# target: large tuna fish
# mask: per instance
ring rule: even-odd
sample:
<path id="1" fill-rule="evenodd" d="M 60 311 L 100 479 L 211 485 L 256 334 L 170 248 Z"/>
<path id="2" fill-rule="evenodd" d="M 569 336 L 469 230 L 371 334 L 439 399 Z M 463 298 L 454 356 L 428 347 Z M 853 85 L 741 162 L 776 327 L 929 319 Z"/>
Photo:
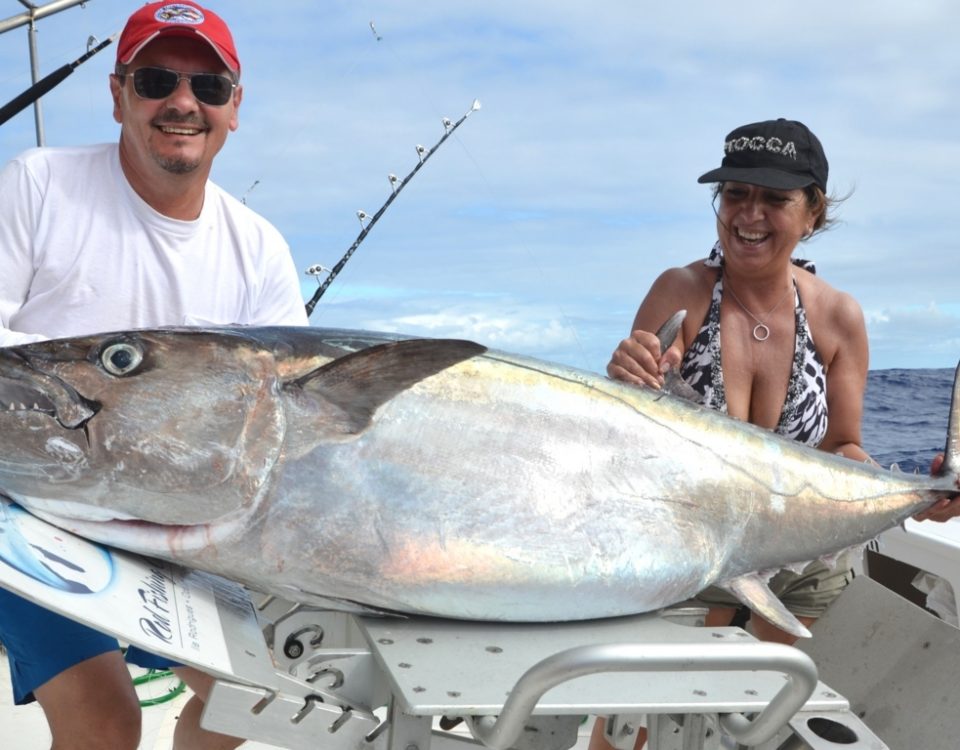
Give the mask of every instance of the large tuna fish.
<path id="1" fill-rule="evenodd" d="M 465 341 L 409 339 L 367 333 L 303 328 L 136 331 L 51 341 L 0 350 L 0 490 L 39 516 L 90 539 L 223 575 L 284 597 L 323 606 L 502 621 L 563 621 L 651 611 L 686 599 L 713 582 L 725 585 L 774 623 L 804 633 L 756 575 L 860 544 L 957 489 L 959 403 L 955 389 L 943 477 L 908 476 L 819 452 L 661 392 L 621 384 L 593 374 L 493 351 Z"/>

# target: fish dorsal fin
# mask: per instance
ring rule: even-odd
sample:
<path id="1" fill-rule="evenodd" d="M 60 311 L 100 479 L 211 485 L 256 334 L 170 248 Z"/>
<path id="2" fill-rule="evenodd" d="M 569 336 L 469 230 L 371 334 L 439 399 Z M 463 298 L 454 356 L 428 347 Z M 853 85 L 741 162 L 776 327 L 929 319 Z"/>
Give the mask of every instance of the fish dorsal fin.
<path id="1" fill-rule="evenodd" d="M 723 583 L 721 587 L 727 590 L 748 607 L 759 614 L 775 626 L 798 637 L 811 637 L 811 633 L 783 604 L 768 587 L 766 580 L 757 573 L 750 573 Z"/>
<path id="2" fill-rule="evenodd" d="M 374 413 L 380 406 L 411 386 L 460 362 L 486 352 L 486 347 L 470 341 L 449 339 L 409 339 L 372 346 L 336 359 L 287 384 L 285 389 L 298 388 L 306 395 L 336 407 L 337 415 L 326 414 L 336 423 L 336 432 L 355 434 L 367 428 Z"/>
<path id="3" fill-rule="evenodd" d="M 960 363 L 955 372 L 947 431 L 946 443 L 944 453 L 944 460 L 938 473 L 942 475 L 951 475 L 955 477 L 960 477 Z"/>

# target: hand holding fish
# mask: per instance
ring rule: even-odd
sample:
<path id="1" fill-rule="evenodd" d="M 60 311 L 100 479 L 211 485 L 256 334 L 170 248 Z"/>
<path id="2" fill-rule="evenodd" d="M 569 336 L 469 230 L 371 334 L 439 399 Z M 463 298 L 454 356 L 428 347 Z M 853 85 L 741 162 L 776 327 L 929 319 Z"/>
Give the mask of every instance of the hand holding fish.
<path id="1" fill-rule="evenodd" d="M 942 523 L 956 517 L 960 516 L 960 480 L 958 480 L 958 493 L 950 497 L 946 497 L 939 500 L 931 507 L 915 515 L 914 519 L 918 521 L 928 520 Z M 932 459 L 931 468 L 931 475 L 938 475 L 945 459 L 942 453 Z"/>
<path id="2" fill-rule="evenodd" d="M 607 367 L 607 373 L 611 378 L 625 382 L 659 388 L 664 384 L 664 373 L 680 364 L 681 354 L 677 347 L 670 346 L 661 354 L 662 344 L 656 333 L 638 329 L 631 332 L 629 337 L 621 341 L 613 353 Z"/>

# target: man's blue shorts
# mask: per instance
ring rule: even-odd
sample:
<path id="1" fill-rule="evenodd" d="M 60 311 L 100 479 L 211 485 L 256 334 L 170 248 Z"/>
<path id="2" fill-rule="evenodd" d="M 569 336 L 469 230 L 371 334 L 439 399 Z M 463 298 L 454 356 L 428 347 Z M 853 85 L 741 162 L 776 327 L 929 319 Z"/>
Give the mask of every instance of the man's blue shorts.
<path id="1" fill-rule="evenodd" d="M 35 701 L 33 691 L 61 672 L 87 659 L 119 648 L 118 640 L 45 609 L 0 586 L 0 640 L 7 649 L 14 700 L 17 705 Z M 127 661 L 145 668 L 166 669 L 177 664 L 168 659 L 154 655 L 131 646 L 126 653 Z"/>

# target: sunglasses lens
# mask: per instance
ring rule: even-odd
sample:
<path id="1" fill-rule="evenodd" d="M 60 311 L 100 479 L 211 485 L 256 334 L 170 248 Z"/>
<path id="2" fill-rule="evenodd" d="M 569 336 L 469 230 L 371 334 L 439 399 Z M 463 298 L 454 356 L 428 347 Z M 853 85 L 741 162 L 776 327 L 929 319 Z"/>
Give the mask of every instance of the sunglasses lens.
<path id="1" fill-rule="evenodd" d="M 176 72 L 162 68 L 144 67 L 135 71 L 133 75 L 133 83 L 135 92 L 140 96 L 147 99 L 162 99 L 170 96 L 176 88 L 180 78 Z"/>
<path id="2" fill-rule="evenodd" d="M 144 67 L 136 70 L 133 74 L 134 89 L 138 96 L 147 99 L 163 99 L 169 97 L 177 88 L 181 75 L 175 71 L 157 67 Z M 185 76 L 189 79 L 192 91 L 197 100 L 207 105 L 222 106 L 229 101 L 234 86 L 231 79 L 222 75 L 206 73 L 199 73 Z"/>
<path id="3" fill-rule="evenodd" d="M 195 96 L 200 102 L 211 105 L 220 106 L 227 103 L 230 97 L 233 87 L 232 81 L 225 76 L 214 74 L 196 74 L 191 77 L 191 87 Z"/>

